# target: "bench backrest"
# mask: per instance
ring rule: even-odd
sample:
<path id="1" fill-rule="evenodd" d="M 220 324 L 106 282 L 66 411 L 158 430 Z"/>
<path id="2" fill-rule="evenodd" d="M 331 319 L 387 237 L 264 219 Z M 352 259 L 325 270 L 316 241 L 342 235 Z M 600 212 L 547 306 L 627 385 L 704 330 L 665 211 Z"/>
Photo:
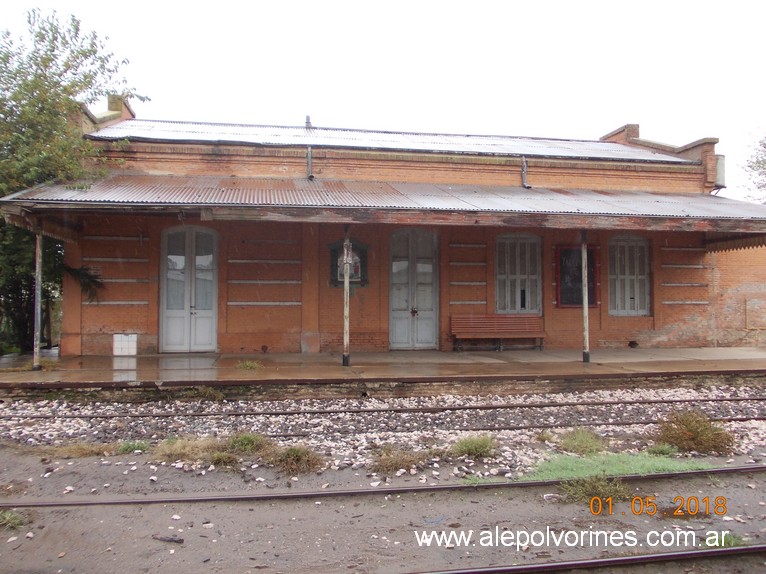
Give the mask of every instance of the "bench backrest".
<path id="1" fill-rule="evenodd" d="M 544 324 L 542 316 L 532 315 L 459 315 L 451 316 L 451 333 L 473 331 L 504 332 L 542 332 Z"/>

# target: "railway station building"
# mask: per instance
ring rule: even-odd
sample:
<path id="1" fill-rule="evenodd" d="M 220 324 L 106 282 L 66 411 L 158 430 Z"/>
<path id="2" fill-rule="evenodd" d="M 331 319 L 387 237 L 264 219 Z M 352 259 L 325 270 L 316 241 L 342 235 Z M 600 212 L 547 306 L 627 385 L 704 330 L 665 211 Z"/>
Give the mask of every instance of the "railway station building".
<path id="1" fill-rule="evenodd" d="M 722 197 L 724 159 L 715 152 L 716 139 L 703 139 L 677 148 L 640 138 L 638 125 L 626 125 L 594 141 L 373 131 L 305 126 L 293 127 L 139 120 L 127 104 L 113 97 L 108 114 L 83 114 L 84 136 L 100 149 L 106 173 L 93 180 L 35 187 L 2 199 L 0 206 L 6 221 L 64 241 L 66 263 L 98 272 L 105 283 L 95 299 L 86 298 L 73 278 L 64 280 L 61 355 L 95 355 L 212 352 L 223 353 L 340 351 L 343 335 L 344 238 L 350 239 L 350 337 L 353 350 L 372 351 L 467 348 L 476 345 L 544 345 L 548 349 L 582 347 L 584 329 L 583 300 L 587 300 L 587 330 L 592 348 L 758 345 L 766 328 L 766 207 Z"/>

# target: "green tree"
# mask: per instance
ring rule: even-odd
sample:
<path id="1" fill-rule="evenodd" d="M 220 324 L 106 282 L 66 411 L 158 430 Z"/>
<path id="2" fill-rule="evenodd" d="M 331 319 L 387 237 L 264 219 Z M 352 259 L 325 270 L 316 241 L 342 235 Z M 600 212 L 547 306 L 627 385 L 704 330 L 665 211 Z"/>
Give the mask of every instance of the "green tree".
<path id="1" fill-rule="evenodd" d="M 747 169 L 750 173 L 761 200 L 762 202 L 766 193 L 766 138 L 763 138 L 758 144 L 754 154 L 749 160 L 747 164 Z"/>
<path id="2" fill-rule="evenodd" d="M 42 183 L 74 180 L 86 176 L 87 159 L 95 157 L 97 151 L 82 136 L 80 128 L 81 104 L 90 105 L 110 94 L 144 99 L 127 86 L 120 72 L 128 60 L 115 58 L 95 32 L 83 33 L 79 20 L 73 16 L 62 22 L 55 13 L 44 17 L 37 9 L 27 14 L 28 32 L 26 37 L 14 39 L 9 31 L 0 33 L 0 195 L 7 195 Z M 0 221 L 0 319 L 5 336 L 24 350 L 31 349 L 34 311 L 34 238 L 30 233 Z M 63 247 L 55 241 L 46 241 L 44 293 L 49 297 L 59 289 L 63 268 Z M 87 277 L 87 269 L 72 270 Z"/>

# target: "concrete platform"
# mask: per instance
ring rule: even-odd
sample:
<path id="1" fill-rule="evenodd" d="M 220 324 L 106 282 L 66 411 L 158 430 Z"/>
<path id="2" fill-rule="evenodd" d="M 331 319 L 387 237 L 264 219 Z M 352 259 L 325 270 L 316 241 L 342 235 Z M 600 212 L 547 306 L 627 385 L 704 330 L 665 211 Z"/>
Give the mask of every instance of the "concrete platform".
<path id="1" fill-rule="evenodd" d="M 179 354 L 126 357 L 99 356 L 58 358 L 51 352 L 44 357 L 45 371 L 26 370 L 31 363 L 31 356 L 0 356 L 0 387 L 113 387 L 198 385 L 202 384 L 235 385 L 266 383 L 346 383 L 358 381 L 395 382 L 595 379 L 682 374 L 766 373 L 766 349 L 751 347 L 722 348 L 635 349 L 599 350 L 592 352 L 589 363 L 582 363 L 582 352 L 574 350 L 532 350 L 445 352 L 432 351 L 373 353 L 352 353 L 350 367 L 343 367 L 339 354 L 271 354 L 247 355 Z"/>

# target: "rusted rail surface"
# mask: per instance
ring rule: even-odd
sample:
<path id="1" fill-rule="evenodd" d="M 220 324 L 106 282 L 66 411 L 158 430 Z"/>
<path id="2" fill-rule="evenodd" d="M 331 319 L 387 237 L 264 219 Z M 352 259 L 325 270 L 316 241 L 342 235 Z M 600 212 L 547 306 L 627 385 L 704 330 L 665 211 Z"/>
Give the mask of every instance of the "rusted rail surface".
<path id="1" fill-rule="evenodd" d="M 236 502 L 268 502 L 284 500 L 313 500 L 323 498 L 393 495 L 416 493 L 479 491 L 505 489 L 519 489 L 558 486 L 566 480 L 547 480 L 545 481 L 502 481 L 473 484 L 436 485 L 307 491 L 287 491 L 264 493 L 211 494 L 167 497 L 144 496 L 140 498 L 78 499 L 73 498 L 49 500 L 0 499 L 0 508 L 40 508 L 106 506 L 159 504 L 225 503 Z M 752 465 L 687 471 L 660 473 L 645 475 L 627 475 L 606 477 L 612 479 L 617 478 L 626 482 L 636 482 L 650 480 L 664 480 L 714 475 L 748 474 L 766 472 L 766 465 Z"/>
<path id="2" fill-rule="evenodd" d="M 753 545 L 749 546 L 683 551 L 582 560 L 516 565 L 495 566 L 487 567 L 472 567 L 468 569 L 459 569 L 432 571 L 420 574 L 510 574 L 556 572 L 563 572 L 575 570 L 591 570 L 609 568 L 619 568 L 623 569 L 650 564 L 661 564 L 673 562 L 689 562 L 699 560 L 734 558 L 752 555 L 766 555 L 766 545 Z"/>
<path id="3" fill-rule="evenodd" d="M 725 398 L 721 397 L 689 399 L 663 399 L 618 401 L 618 400 L 605 401 L 514 403 L 495 403 L 471 405 L 459 405 L 424 407 L 360 408 L 336 409 L 274 410 L 213 411 L 143 413 L 128 412 L 120 413 L 37 414 L 16 414 L 12 413 L 0 414 L 0 419 L 16 418 L 33 419 L 78 419 L 99 418 L 103 419 L 118 418 L 160 418 L 193 417 L 283 416 L 304 415 L 361 414 L 392 413 L 396 414 L 413 413 L 431 414 L 444 412 L 467 411 L 505 410 L 539 408 L 590 407 L 622 405 L 635 406 L 661 404 L 713 403 L 736 402 L 765 402 L 766 397 L 739 397 Z M 607 424 L 632 424 L 630 423 L 603 423 Z"/>

